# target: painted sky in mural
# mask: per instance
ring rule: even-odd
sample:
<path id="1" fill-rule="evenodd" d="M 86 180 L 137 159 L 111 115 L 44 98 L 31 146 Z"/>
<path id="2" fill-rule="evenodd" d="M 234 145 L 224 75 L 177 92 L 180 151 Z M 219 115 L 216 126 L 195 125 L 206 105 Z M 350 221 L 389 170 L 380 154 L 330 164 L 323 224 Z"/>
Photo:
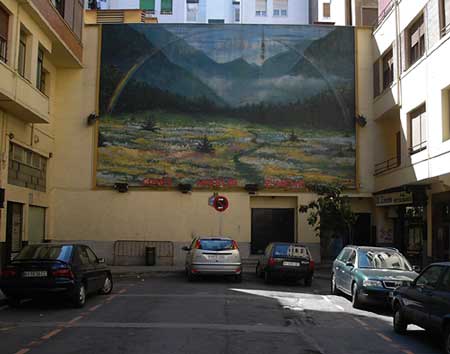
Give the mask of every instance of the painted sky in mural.
<path id="1" fill-rule="evenodd" d="M 340 183 L 352 188 L 355 183 L 354 33 L 352 28 L 325 26 L 200 25 L 103 25 L 102 38 L 100 94 L 100 120 L 98 140 L 97 184 L 104 187 L 125 180 L 132 186 L 173 187 L 186 182 L 197 188 L 243 187 L 247 184 L 257 184 L 266 188 L 301 189 L 308 183 Z"/>

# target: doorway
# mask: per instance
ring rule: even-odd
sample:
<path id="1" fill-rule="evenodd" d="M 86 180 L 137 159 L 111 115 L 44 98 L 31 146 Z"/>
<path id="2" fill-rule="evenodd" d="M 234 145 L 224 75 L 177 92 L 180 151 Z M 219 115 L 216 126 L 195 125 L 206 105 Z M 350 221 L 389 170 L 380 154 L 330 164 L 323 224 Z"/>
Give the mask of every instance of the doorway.
<path id="1" fill-rule="evenodd" d="M 268 244 L 272 242 L 295 242 L 295 208 L 279 208 L 275 209 L 263 208 L 252 208 L 251 213 L 251 254 L 263 254 Z"/>
<path id="2" fill-rule="evenodd" d="M 19 203 L 9 202 L 7 204 L 7 215 L 6 238 L 6 261 L 9 262 L 22 248 L 22 238 L 23 216 L 23 205 Z"/>
<path id="3" fill-rule="evenodd" d="M 353 228 L 353 241 L 352 241 L 355 245 L 362 246 L 371 246 L 374 244 L 371 235 L 371 213 L 356 213 L 356 222 Z"/>

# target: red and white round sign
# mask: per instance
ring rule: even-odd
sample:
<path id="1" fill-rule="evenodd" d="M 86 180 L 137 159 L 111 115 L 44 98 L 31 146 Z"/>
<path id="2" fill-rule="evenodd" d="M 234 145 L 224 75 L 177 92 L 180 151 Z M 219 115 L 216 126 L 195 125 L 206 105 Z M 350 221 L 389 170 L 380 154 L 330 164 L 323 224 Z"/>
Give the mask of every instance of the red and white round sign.
<path id="1" fill-rule="evenodd" d="M 215 197 L 213 207 L 219 212 L 223 212 L 228 209 L 229 205 L 228 199 L 225 197 L 220 195 Z"/>

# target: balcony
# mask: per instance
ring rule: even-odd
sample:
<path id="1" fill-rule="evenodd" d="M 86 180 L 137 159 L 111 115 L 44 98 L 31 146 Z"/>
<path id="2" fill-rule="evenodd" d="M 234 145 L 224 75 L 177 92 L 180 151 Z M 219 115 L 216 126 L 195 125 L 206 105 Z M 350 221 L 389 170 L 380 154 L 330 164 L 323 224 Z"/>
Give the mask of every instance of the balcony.
<path id="1" fill-rule="evenodd" d="M 374 176 L 377 176 L 394 169 L 400 166 L 401 164 L 401 160 L 400 156 L 396 156 L 396 157 L 391 158 L 380 163 L 375 164 L 374 172 Z"/>
<path id="2" fill-rule="evenodd" d="M 9 68 L 6 64 L 0 61 L 0 108 L 12 114 L 29 123 L 49 123 L 49 98 L 42 93 L 28 81 Z"/>

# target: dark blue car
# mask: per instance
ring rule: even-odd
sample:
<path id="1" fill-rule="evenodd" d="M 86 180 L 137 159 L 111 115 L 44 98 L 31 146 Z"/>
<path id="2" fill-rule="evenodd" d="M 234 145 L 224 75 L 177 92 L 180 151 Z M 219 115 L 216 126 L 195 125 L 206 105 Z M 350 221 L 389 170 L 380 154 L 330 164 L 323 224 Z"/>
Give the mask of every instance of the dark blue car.
<path id="1" fill-rule="evenodd" d="M 393 304 L 394 316 L 393 325 L 396 332 L 402 334 L 406 333 L 407 327 L 410 323 L 428 330 L 439 333 L 443 336 L 444 348 L 446 353 L 450 354 L 450 262 L 432 264 L 425 269 L 410 286 L 401 287 L 394 291 Z"/>

